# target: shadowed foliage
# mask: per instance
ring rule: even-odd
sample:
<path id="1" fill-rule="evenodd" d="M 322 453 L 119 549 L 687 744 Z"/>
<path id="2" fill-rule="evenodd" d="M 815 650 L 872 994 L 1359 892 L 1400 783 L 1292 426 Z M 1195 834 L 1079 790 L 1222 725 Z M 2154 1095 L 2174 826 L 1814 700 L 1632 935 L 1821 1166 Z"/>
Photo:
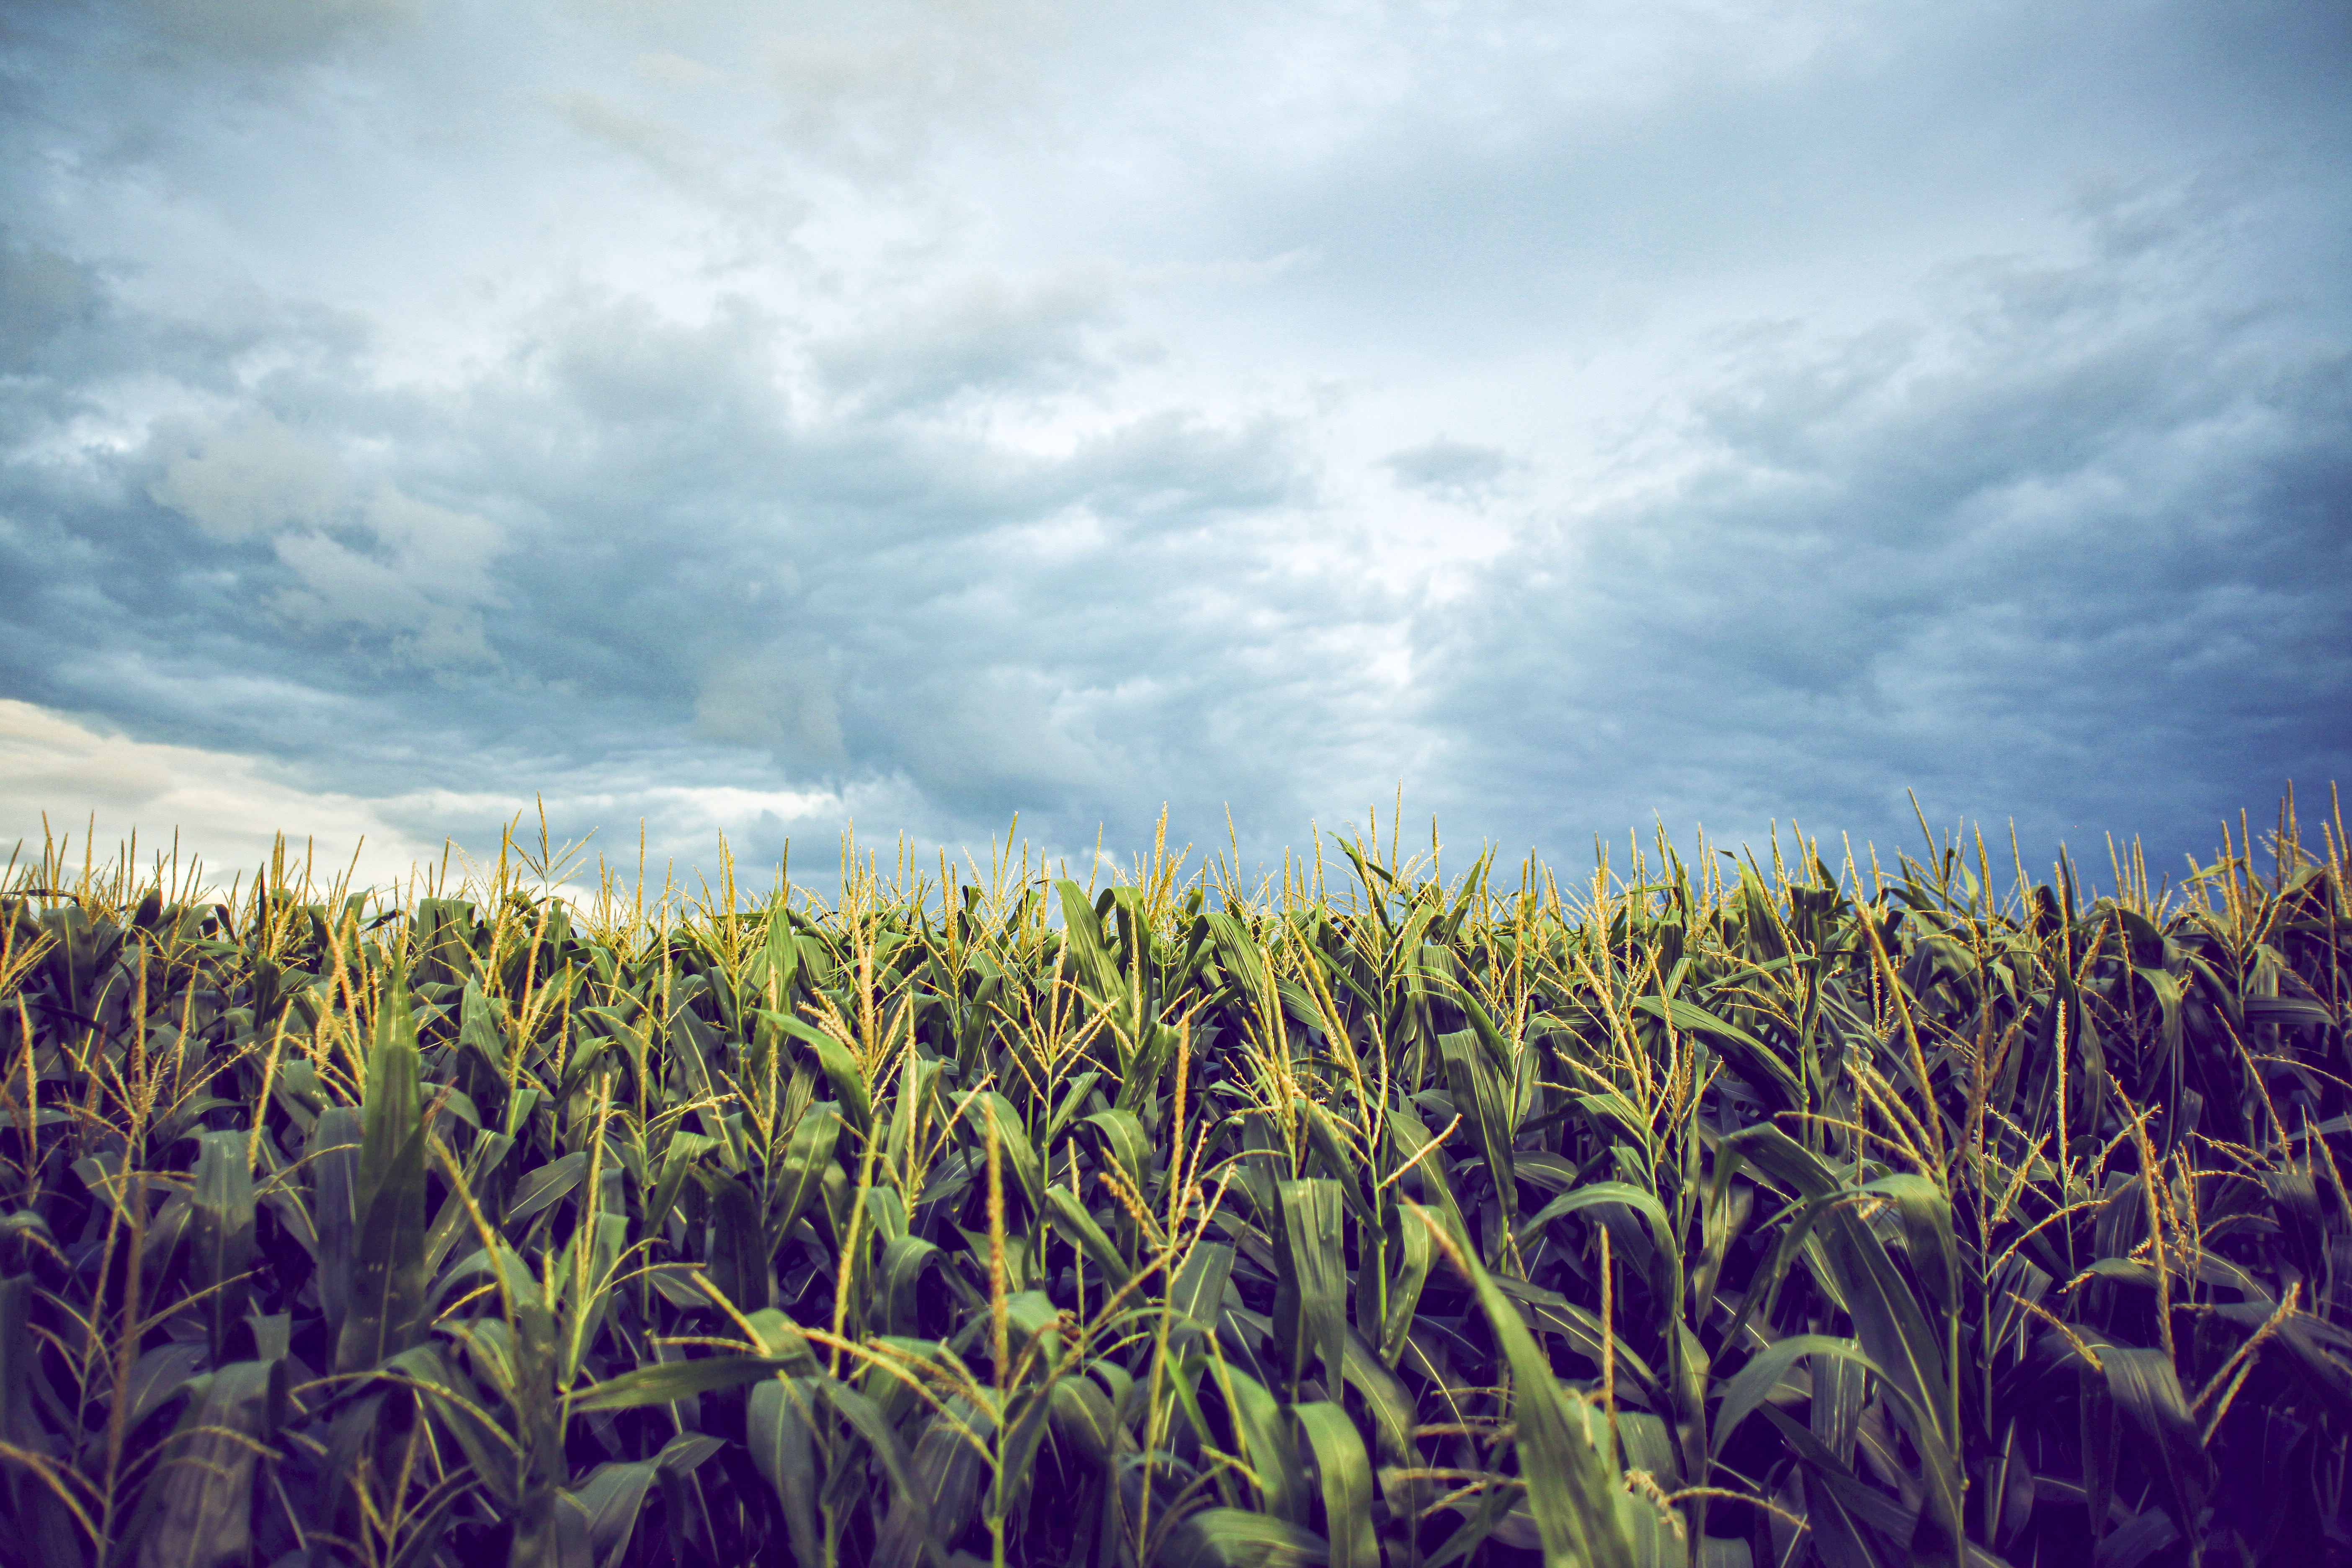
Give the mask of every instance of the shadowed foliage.
<path id="1" fill-rule="evenodd" d="M 508 842 L 496 863 L 382 896 L 320 885 L 282 856 L 221 896 L 170 866 L 69 864 L 61 845 L 9 873 L 0 927 L 0 1568 L 719 1564 L 1757 1565 L 2341 1561 L 2352 1403 L 2352 1198 L 2345 1186 L 2352 922 L 2340 816 L 2308 847 L 2287 808 L 2258 863 L 2242 823 L 2217 860 L 2164 889 L 2127 854 L 2093 898 L 2071 864 L 2000 877 L 1978 837 L 1832 867 L 1801 837 L 1759 854 L 1636 845 L 1569 887 L 1535 862 L 1500 877 L 1491 852 L 1452 878 L 1373 828 L 1252 885 L 1226 858 L 1191 874 L 1164 844 L 1101 887 L 1000 855 L 986 871 L 845 857 L 838 899 L 712 886 L 567 885 L 576 856 Z"/>

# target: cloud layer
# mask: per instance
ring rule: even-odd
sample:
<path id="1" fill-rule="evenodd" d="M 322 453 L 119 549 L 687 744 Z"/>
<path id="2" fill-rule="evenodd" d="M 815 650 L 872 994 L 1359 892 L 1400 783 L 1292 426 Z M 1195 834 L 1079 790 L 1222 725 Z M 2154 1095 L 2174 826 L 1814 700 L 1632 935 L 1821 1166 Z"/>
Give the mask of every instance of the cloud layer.
<path id="1" fill-rule="evenodd" d="M 2210 847 L 2220 816 L 2352 771 L 2352 346 L 2347 28 L 2320 7 L 2254 6 L 2223 30 L 2195 6 L 1216 8 L 645 7 L 607 0 L 485 12 L 430 3 L 218 8 L 91 1 L 21 10 L 1 34 L 0 225 L 0 682 L 18 727 L 84 761 L 20 768 L 0 837 L 105 804 L 168 833 L 206 771 L 268 781 L 254 802 L 342 830 L 478 844 L 538 795 L 562 827 L 704 858 L 719 830 L 754 859 L 829 858 L 838 831 L 974 845 L 1011 818 L 1059 853 L 1133 842 L 1167 801 L 1177 837 L 1268 856 L 1396 791 L 1462 838 L 1569 858 L 1652 817 L 1747 837 L 1778 821 L 1886 843 L 1912 836 L 1910 790 L 1936 819 L 2014 820 L 2030 856 L 2137 830 L 2165 857 Z M 131 745 L 176 784 L 106 784 L 105 745 Z"/>

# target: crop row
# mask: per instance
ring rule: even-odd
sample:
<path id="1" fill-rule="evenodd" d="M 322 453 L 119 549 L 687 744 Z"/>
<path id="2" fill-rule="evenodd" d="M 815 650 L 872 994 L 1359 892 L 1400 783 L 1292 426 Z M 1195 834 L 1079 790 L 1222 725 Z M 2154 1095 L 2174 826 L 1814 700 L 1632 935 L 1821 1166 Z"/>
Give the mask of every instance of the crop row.
<path id="1" fill-rule="evenodd" d="M 2284 816 L 2260 868 L 2244 835 L 2169 891 L 2125 858 L 2095 899 L 2068 866 L 2000 879 L 1979 839 L 1833 870 L 1811 847 L 1685 859 L 1662 838 L 1565 889 L 1538 864 L 1440 878 L 1433 858 L 1351 837 L 1255 889 L 1164 850 L 1098 889 L 1013 867 L 883 879 L 854 856 L 837 900 L 718 890 L 565 894 L 543 847 L 401 900 L 317 887 L 281 857 L 234 895 L 201 896 L 169 866 L 23 864 L 0 900 L 0 1565 L 708 1564 L 1653 1564 L 2318 1562 L 2344 1558 L 2352 1388 L 2351 911 L 2340 819 L 2310 849 Z"/>

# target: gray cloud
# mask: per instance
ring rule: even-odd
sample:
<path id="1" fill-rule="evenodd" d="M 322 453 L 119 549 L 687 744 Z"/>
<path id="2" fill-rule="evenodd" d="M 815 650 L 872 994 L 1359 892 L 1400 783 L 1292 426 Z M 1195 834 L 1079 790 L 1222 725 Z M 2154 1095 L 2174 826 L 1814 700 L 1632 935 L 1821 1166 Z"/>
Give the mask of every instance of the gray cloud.
<path id="1" fill-rule="evenodd" d="M 783 759 L 809 769 L 837 770 L 845 761 L 839 713 L 823 657 L 813 649 L 780 647 L 751 655 L 730 651 L 720 655 L 702 676 L 695 704 L 695 733 L 710 740 L 773 749 Z"/>
<path id="2" fill-rule="evenodd" d="M 887 321 L 814 345 L 813 359 L 834 388 L 885 408 L 900 409 L 943 402 L 960 394 L 1054 393 L 1103 383 L 1113 370 L 1097 341 L 1113 319 L 1107 278 L 1099 271 L 1041 279 L 1024 289 L 989 273 L 957 279 Z"/>
<path id="3" fill-rule="evenodd" d="M 1502 450 L 1443 438 L 1392 453 L 1381 461 L 1400 484 L 1444 500 L 1460 502 L 1475 501 L 1493 491 L 1526 466 Z"/>
<path id="4" fill-rule="evenodd" d="M 69 327 L 86 321 L 96 310 L 101 293 L 88 269 L 63 254 L 40 245 L 19 246 L 0 231 L 0 363 L 13 369 L 27 365 L 35 353 Z"/>
<path id="5" fill-rule="evenodd" d="M 356 37 L 379 36 L 415 21 L 424 8 L 423 0 L 239 0 L 234 5 L 211 4 L 205 0 L 134 0 L 129 9 L 159 39 L 225 59 L 276 64 L 320 53 Z"/>
<path id="6" fill-rule="evenodd" d="M 502 602 L 488 571 L 504 548 L 503 531 L 488 520 L 410 497 L 387 480 L 356 494 L 338 456 L 263 414 L 227 429 L 201 433 L 182 421 L 165 421 L 155 429 L 150 447 L 169 453 L 147 494 L 221 540 L 268 538 L 289 582 L 268 597 L 272 608 L 299 626 L 383 633 L 396 658 L 427 666 L 488 661 L 480 612 Z"/>
<path id="7" fill-rule="evenodd" d="M 159 447 L 181 447 L 163 462 L 161 476 L 147 489 L 150 498 L 180 512 L 217 537 L 232 540 L 273 533 L 283 528 L 321 525 L 340 504 L 346 482 L 335 454 L 300 437 L 275 419 L 264 414 L 229 430 L 205 435 L 176 421 L 155 430 L 152 438 Z"/>
<path id="8" fill-rule="evenodd" d="M 1258 572 L 1247 521 L 1305 485 L 1278 418 L 1222 426 L 1179 408 L 1143 412 L 1051 452 L 1024 451 L 899 415 L 848 418 L 793 397 L 775 319 L 740 304 L 698 325 L 637 304 L 575 302 L 542 316 L 527 349 L 450 402 L 385 389 L 357 399 L 283 370 L 261 395 L 278 405 L 220 421 L 164 419 L 117 460 L 114 492 L 71 520 L 20 470 L 18 558 L 102 556 L 42 574 L 59 588 L 21 614 L 14 663 L 32 692 L 73 710 L 171 716 L 157 732 L 211 740 L 296 761 L 321 784 L 415 798 L 461 752 L 478 784 L 521 792 L 642 752 L 641 792 L 675 766 L 700 783 L 798 780 L 840 797 L 900 779 L 937 831 L 984 830 L 1016 809 L 1075 839 L 1104 814 L 1145 811 L 1171 700 L 1213 680 L 1221 660 L 1186 644 L 1248 606 L 1204 612 L 1192 584 L 1212 569 Z M 312 702 L 200 677 L 211 659 L 300 669 Z M 64 665 L 38 652 L 38 630 L 69 622 L 102 627 L 112 658 Z M 323 404 L 337 407 L 333 439 L 289 422 Z M 1176 683 L 1136 679 L 1138 659 L 1192 668 Z M 412 489 L 475 497 L 473 513 L 417 499 Z"/>
<path id="9" fill-rule="evenodd" d="M 396 5 L 254 15 L 198 39 L 185 8 L 60 7 L 0 44 L 0 72 L 31 108 L 0 132 L 0 690 L 132 741 L 205 748 L 420 843 L 481 837 L 542 791 L 564 832 L 647 825 L 658 852 L 829 853 L 838 826 L 974 844 L 1013 814 L 1062 851 L 1141 832 L 1168 800 L 1180 840 L 1222 841 L 1228 804 L 1252 856 L 1405 789 L 1459 834 L 1564 854 L 1653 814 L 1754 834 L 1777 816 L 1888 840 L 1906 831 L 1910 785 L 1934 812 L 2017 818 L 2034 845 L 2121 826 L 2201 850 L 2210 817 L 2352 756 L 2344 193 L 2352 115 L 2316 85 L 2343 40 L 2298 13 L 2265 11 L 2200 56 L 2188 10 L 1896 16 L 1591 7 L 1570 24 L 1511 5 L 1381 16 L 917 10 L 778 37 L 730 10 L 582 4 L 522 20 Z M 71 767 L 188 767 L 25 719 Z M 277 69 L 268 91 L 209 80 L 123 37 Z M 109 801 L 196 800 L 144 772 Z"/>
<path id="10" fill-rule="evenodd" d="M 1912 786 L 1942 815 L 2015 819 L 2036 855 L 2112 830 L 2147 832 L 2166 847 L 2199 845 L 2233 805 L 2265 798 L 2290 775 L 2336 777 L 2352 762 L 2352 353 L 2282 327 L 2300 314 L 2284 300 L 2215 302 L 2181 289 L 2167 268 L 2134 274 L 2147 257 L 2197 249 L 2219 217 L 2174 207 L 2124 248 L 2097 220 L 2090 257 L 2068 268 L 1979 263 L 1956 274 L 1937 316 L 1837 336 L 1778 326 L 1724 338 L 1716 377 L 1682 411 L 1689 463 L 1670 485 L 1571 516 L 1480 579 L 1475 611 L 1423 622 L 1429 719 L 1447 732 L 1459 795 L 1515 816 L 1532 837 L 1586 818 L 1694 820 L 1752 833 L 1768 813 L 1895 833 Z M 1584 783 L 1569 800 L 1540 787 L 1494 794 L 1493 780 Z"/>

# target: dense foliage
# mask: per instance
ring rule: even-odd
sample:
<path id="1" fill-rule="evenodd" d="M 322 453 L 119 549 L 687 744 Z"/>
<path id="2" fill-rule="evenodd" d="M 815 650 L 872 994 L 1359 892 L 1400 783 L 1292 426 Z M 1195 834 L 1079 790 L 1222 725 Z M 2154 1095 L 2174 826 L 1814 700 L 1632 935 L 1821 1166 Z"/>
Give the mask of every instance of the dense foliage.
<path id="1" fill-rule="evenodd" d="M 1192 878 L 1161 852 L 1097 890 L 1012 864 L 932 878 L 852 870 L 835 903 L 709 889 L 560 898 L 545 847 L 394 899 L 317 889 L 282 860 L 212 902 L 160 868 L 22 865 L 0 901 L 0 1564 L 730 1563 L 1651 1563 L 2322 1561 L 2343 1558 L 2352 1352 L 2347 863 L 2339 817 L 2310 851 L 2285 816 L 2260 868 L 2242 836 L 2168 895 L 2127 856 L 2095 900 L 2065 865 L 2000 899 L 1980 839 L 1833 871 L 1810 847 L 1685 861 L 1664 840 L 1576 889 L 1483 859 L 1460 877 L 1360 837 L 1249 889 L 1225 860 Z"/>

